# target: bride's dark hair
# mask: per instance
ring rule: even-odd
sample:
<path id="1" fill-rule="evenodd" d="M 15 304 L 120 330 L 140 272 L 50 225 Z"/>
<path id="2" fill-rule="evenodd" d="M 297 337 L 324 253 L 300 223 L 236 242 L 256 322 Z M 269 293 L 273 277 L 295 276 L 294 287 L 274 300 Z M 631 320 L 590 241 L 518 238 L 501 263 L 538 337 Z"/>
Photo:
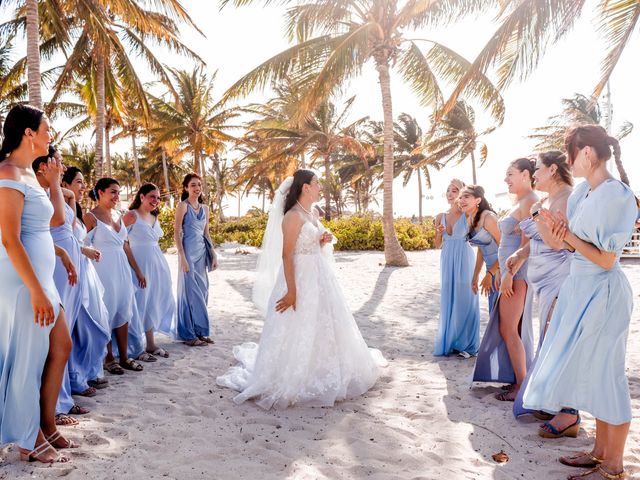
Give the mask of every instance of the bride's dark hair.
<path id="1" fill-rule="evenodd" d="M 293 174 L 293 181 L 285 200 L 284 211 L 285 214 L 296 204 L 301 194 L 303 186 L 310 183 L 316 175 L 312 170 L 300 169 Z"/>

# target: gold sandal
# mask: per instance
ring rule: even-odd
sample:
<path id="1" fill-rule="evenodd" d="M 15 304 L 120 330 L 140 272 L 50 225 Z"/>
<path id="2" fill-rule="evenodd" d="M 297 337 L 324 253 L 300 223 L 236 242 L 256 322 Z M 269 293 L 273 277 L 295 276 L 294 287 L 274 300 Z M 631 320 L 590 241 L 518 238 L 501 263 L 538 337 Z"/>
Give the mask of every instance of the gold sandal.
<path id="1" fill-rule="evenodd" d="M 578 480 L 583 477 L 587 477 L 592 474 L 596 473 L 603 478 L 607 480 L 616 480 L 623 479 L 627 476 L 624 470 L 617 474 L 612 474 L 605 471 L 600 465 L 595 468 L 588 470 L 576 475 L 567 476 L 568 480 Z"/>
<path id="2" fill-rule="evenodd" d="M 589 452 L 580 452 L 570 456 L 560 457 L 559 462 L 567 466 L 581 468 L 592 468 L 596 467 L 602 463 L 603 459 L 598 458 L 593 455 Z M 590 461 L 588 462 L 578 463 L 572 461 L 584 456 L 588 457 Z"/>

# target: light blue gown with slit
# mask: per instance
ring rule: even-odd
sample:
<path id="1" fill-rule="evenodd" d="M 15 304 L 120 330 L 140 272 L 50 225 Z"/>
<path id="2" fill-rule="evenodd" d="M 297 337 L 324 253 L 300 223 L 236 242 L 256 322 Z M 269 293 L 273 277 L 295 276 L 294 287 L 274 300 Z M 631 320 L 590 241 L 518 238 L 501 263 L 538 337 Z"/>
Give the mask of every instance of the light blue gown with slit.
<path id="1" fill-rule="evenodd" d="M 530 289 L 533 291 L 534 297 L 538 299 L 539 321 L 540 330 L 537 351 L 539 350 L 544 339 L 544 332 L 545 326 L 550 319 L 553 306 L 561 287 L 569 274 L 573 254 L 566 249 L 556 250 L 548 246 L 542 239 L 538 231 L 537 224 L 533 219 L 528 218 L 519 223 L 523 233 L 529 238 L 530 252 L 528 259 L 527 277 Z M 522 398 L 530 377 L 532 364 L 514 402 L 513 409 L 514 416 L 518 417 L 532 412 L 523 407 Z"/>
<path id="2" fill-rule="evenodd" d="M 477 246 L 481 251 L 487 271 L 498 261 L 498 246 L 492 235 L 482 226 L 479 230 L 469 236 L 469 243 L 473 246 Z M 496 288 L 495 279 L 493 280 L 491 290 L 488 297 L 488 303 L 489 313 L 493 312 L 498 295 L 498 289 Z"/>
<path id="3" fill-rule="evenodd" d="M 434 356 L 445 356 L 455 352 L 466 352 L 472 355 L 476 354 L 479 344 L 479 328 L 480 320 L 478 295 L 474 294 L 471 285 L 475 263 L 474 253 L 467 240 L 467 225 L 466 216 L 462 215 L 452 228 L 451 236 L 446 232 L 446 215 L 442 214 L 442 223 L 445 227 L 440 265 L 441 277 L 441 295 L 439 328 L 434 347 Z"/>
<path id="4" fill-rule="evenodd" d="M 137 263 L 146 278 L 147 285 L 145 289 L 137 288 L 137 280 L 134 274 L 133 279 L 136 288 L 136 302 L 138 313 L 143 325 L 144 331 L 153 330 L 174 337 L 176 333 L 176 305 L 173 293 L 170 268 L 161 250 L 158 242 L 163 235 L 163 231 L 157 218 L 152 226 L 139 217 L 136 211 L 132 210 L 136 217 L 136 221 L 128 227 L 128 233 L 129 243 Z"/>
<path id="5" fill-rule="evenodd" d="M 182 239 L 184 252 L 189 266 L 189 272 L 185 273 L 180 269 L 178 273 L 177 306 L 177 337 L 184 341 L 190 341 L 201 336 L 209 336 L 209 321 L 207 308 L 209 283 L 207 269 L 207 259 L 204 232 L 206 225 L 206 214 L 203 206 L 196 212 L 187 201 L 187 210 L 184 216 L 182 228 L 183 235 Z"/>
<path id="6" fill-rule="evenodd" d="M 472 379 L 475 382 L 516 383 L 516 378 L 506 345 L 500 333 L 500 322 L 499 309 L 500 295 L 498 295 L 480 346 Z M 498 250 L 498 258 L 501 274 L 503 279 L 506 271 L 506 260 L 520 247 L 522 239 L 520 230 L 518 226 L 519 222 L 511 215 L 510 215 L 497 223 L 501 232 L 501 240 Z M 527 370 L 533 357 L 533 335 L 531 302 L 532 290 L 528 288 L 522 317 L 520 323 L 520 334 L 525 350 Z M 514 280 L 526 280 L 527 263 L 526 261 L 514 277 Z"/>
<path id="7" fill-rule="evenodd" d="M 630 394 L 625 368 L 626 347 L 633 304 L 633 291 L 617 260 L 611 269 L 605 270 L 576 251 L 570 267 L 570 273 L 561 288 L 548 330 L 524 395 L 524 408 L 556 412 L 563 408 L 571 408 L 588 412 L 594 417 L 614 425 L 619 425 L 631 421 L 632 415 Z M 611 179 L 602 183 L 592 192 L 587 182 L 578 185 L 568 200 L 567 214 L 571 231 L 582 240 L 592 244 L 602 251 L 615 253 L 618 259 L 626 243 L 630 240 L 637 216 L 637 208 L 634 195 L 630 188 L 619 181 Z"/>
<path id="8" fill-rule="evenodd" d="M 101 252 L 101 258 L 99 262 L 91 260 L 104 288 L 104 301 L 109 315 L 110 327 L 112 331 L 112 339 L 115 339 L 114 330 L 128 323 L 128 357 L 137 358 L 144 350 L 144 331 L 138 315 L 135 300 L 135 289 L 131 279 L 131 268 L 128 262 L 123 246 L 127 238 L 127 230 L 120 219 L 120 227 L 118 231 L 96 218 L 96 226 L 88 233 L 86 241 Z M 113 340 L 112 345 L 114 356 L 118 356 L 117 347 L 117 342 Z"/>
<path id="9" fill-rule="evenodd" d="M 42 375 L 49 348 L 49 336 L 54 324 L 43 327 L 35 323 L 30 292 L 15 269 L 4 246 L 0 243 L 0 444 L 15 443 L 27 450 L 33 450 L 40 425 L 40 389 Z M 53 207 L 43 188 L 11 180 L 0 179 L 0 188 L 10 188 L 24 194 L 24 206 L 21 217 L 20 238 L 36 275 L 54 309 L 56 320 L 60 311 L 60 298 L 54 282 L 55 258 L 54 246 L 49 224 L 53 213 Z"/>

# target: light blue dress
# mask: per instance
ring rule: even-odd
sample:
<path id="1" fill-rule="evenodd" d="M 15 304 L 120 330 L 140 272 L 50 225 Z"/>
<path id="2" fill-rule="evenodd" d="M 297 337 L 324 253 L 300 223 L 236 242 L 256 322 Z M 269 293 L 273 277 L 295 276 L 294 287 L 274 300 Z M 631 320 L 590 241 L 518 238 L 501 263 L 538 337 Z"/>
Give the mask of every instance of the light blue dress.
<path id="1" fill-rule="evenodd" d="M 498 261 L 498 246 L 492 235 L 482 226 L 479 230 L 469 235 L 469 243 L 473 246 L 477 246 L 481 251 L 487 271 Z M 495 283 L 495 277 L 488 298 L 489 313 L 493 312 L 498 296 L 498 290 Z"/>
<path id="2" fill-rule="evenodd" d="M 136 288 L 136 302 L 139 316 L 142 322 L 144 331 L 154 330 L 170 336 L 175 337 L 176 331 L 176 305 L 173 293 L 170 268 L 161 250 L 158 242 L 163 235 L 163 231 L 157 218 L 152 226 L 137 216 L 137 211 L 133 210 L 137 221 L 128 227 L 128 233 L 129 243 L 135 258 L 147 281 L 147 287 L 143 289 L 137 287 L 137 279 L 133 274 L 133 281 Z"/>
<path id="3" fill-rule="evenodd" d="M 108 312 L 110 327 L 112 331 L 128 323 L 128 357 L 137 358 L 144 350 L 144 332 L 141 321 L 138 316 L 135 301 L 135 289 L 131 279 L 131 269 L 124 251 L 124 243 L 127 239 L 127 230 L 120 219 L 120 229 L 117 231 L 94 216 L 96 223 L 95 228 L 88 233 L 86 241 L 101 252 L 101 258 L 99 262 L 91 260 L 104 288 L 104 302 Z M 115 357 L 117 354 L 117 342 L 113 341 L 111 346 Z"/>
<path id="4" fill-rule="evenodd" d="M 189 341 L 201 336 L 209 336 L 209 324 L 207 304 L 209 283 L 206 264 L 207 260 L 204 232 L 206 221 L 205 209 L 202 205 L 197 212 L 187 201 L 187 210 L 184 216 L 182 228 L 183 236 L 182 240 L 184 252 L 189 266 L 189 272 L 185 273 L 180 269 L 178 276 L 177 303 L 177 337 L 184 341 Z"/>
<path id="5" fill-rule="evenodd" d="M 475 356 L 478 349 L 480 337 L 479 332 L 480 317 L 478 296 L 472 292 L 471 284 L 475 263 L 474 253 L 467 240 L 467 225 L 466 216 L 462 215 L 452 228 L 452 235 L 448 234 L 446 230 L 446 215 L 442 214 L 441 221 L 445 228 L 440 262 L 441 282 L 440 322 L 434 348 L 434 356 L 444 356 L 457 352 L 466 352 Z"/>
<path id="6" fill-rule="evenodd" d="M 82 255 L 81 260 L 84 270 L 83 308 L 79 319 L 72 334 L 72 338 L 74 346 L 70 359 L 71 365 L 79 366 L 75 370 L 73 367 L 70 375 L 72 386 L 77 382 L 79 386 L 82 379 L 92 380 L 103 376 L 103 361 L 106 354 L 106 346 L 111 339 L 111 331 L 109 314 L 103 301 L 104 289 L 92 262 L 86 256 Z M 77 219 L 74 225 L 74 235 L 82 245 L 87 237 L 86 227 Z M 75 377 L 76 371 L 79 376 Z M 86 312 L 86 317 L 82 314 Z"/>
<path id="7" fill-rule="evenodd" d="M 626 344 L 633 304 L 631 287 L 618 262 L 609 270 L 605 270 L 590 261 L 579 252 L 575 252 L 568 277 L 561 288 L 551 321 L 528 386 L 524 394 L 524 408 L 556 412 L 563 408 L 572 408 L 588 412 L 596 418 L 615 425 L 631 421 L 632 415 L 629 389 L 625 369 Z M 587 182 L 577 186 L 569 199 L 567 211 L 571 231 L 581 239 L 594 245 L 602 251 L 615 252 L 618 257 L 631 237 L 637 215 L 635 198 L 631 189 L 618 180 L 607 180 L 591 192 Z"/>
<path id="8" fill-rule="evenodd" d="M 499 311 L 500 294 L 498 296 L 494 308 L 490 314 L 489 321 L 480 346 L 472 379 L 477 382 L 516 383 L 516 378 L 507 349 L 499 329 L 500 322 Z M 506 271 L 506 260 L 520 247 L 522 239 L 517 220 L 511 215 L 497 222 L 501 233 L 501 240 L 498 250 L 498 258 L 503 279 Z M 520 323 L 520 334 L 525 350 L 527 370 L 531 363 L 533 355 L 533 336 L 531 299 L 532 289 L 528 288 L 523 314 Z M 527 263 L 525 262 L 513 279 L 526 280 Z"/>
<path id="9" fill-rule="evenodd" d="M 556 250 L 548 246 L 542 239 L 538 231 L 537 224 L 533 219 L 528 218 L 519 223 L 521 230 L 529 239 L 530 251 L 528 262 L 527 278 L 530 288 L 538 299 L 540 329 L 538 347 L 539 351 L 544 339 L 544 332 L 545 326 L 550 319 L 553 306 L 561 287 L 569 274 L 573 254 L 566 249 Z M 532 412 L 523 407 L 522 398 L 530 377 L 531 370 L 529 370 L 514 402 L 513 410 L 515 417 Z"/>
<path id="10" fill-rule="evenodd" d="M 49 348 L 49 336 L 54 324 L 45 327 L 35 324 L 30 293 L 14 267 L 4 247 L 0 241 L 0 444 L 15 443 L 27 450 L 33 450 L 40 425 L 40 393 L 41 379 Z M 60 298 L 53 280 L 55 265 L 54 247 L 49 225 L 54 210 L 48 197 L 42 188 L 11 180 L 1 179 L 0 188 L 11 188 L 24 194 L 24 206 L 21 217 L 21 230 L 20 237 L 36 275 L 40 283 L 53 306 L 56 318 L 60 311 Z"/>

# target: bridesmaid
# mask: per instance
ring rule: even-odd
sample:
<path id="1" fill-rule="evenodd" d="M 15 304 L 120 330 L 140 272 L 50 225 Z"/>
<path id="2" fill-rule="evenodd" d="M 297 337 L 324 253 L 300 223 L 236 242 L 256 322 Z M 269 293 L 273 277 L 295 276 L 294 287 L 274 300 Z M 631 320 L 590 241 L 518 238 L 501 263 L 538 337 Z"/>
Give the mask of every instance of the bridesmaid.
<path id="1" fill-rule="evenodd" d="M 119 363 L 114 359 L 113 342 L 108 342 L 104 368 L 110 373 L 120 375 L 124 373 L 124 369 L 132 371 L 143 371 L 143 366 L 130 357 L 138 357 L 144 350 L 144 333 L 136 311 L 134 286 L 131 281 L 131 267 L 136 274 L 140 287 L 144 288 L 146 284 L 145 278 L 135 262 L 127 241 L 127 231 L 120 217 L 114 222 L 114 214 L 119 202 L 120 187 L 118 182 L 111 178 L 100 178 L 90 193 L 90 198 L 99 204 L 91 211 L 84 215 L 84 223 L 88 232 L 87 241 L 101 252 L 101 258 L 99 262 L 94 261 L 94 266 L 103 285 L 105 293 L 104 300 L 110 319 L 110 327 L 115 337 L 119 354 Z"/>
<path id="2" fill-rule="evenodd" d="M 572 254 L 561 242 L 554 241 L 550 231 L 541 223 L 536 223 L 533 217 L 528 217 L 519 224 L 521 229 L 530 241 L 507 260 L 507 268 L 514 272 L 518 271 L 524 263 L 528 261 L 527 278 L 531 290 L 538 299 L 540 327 L 538 350 L 542 344 L 560 288 L 569 274 Z M 561 151 L 549 151 L 538 156 L 535 175 L 536 187 L 538 191 L 545 192 L 549 195 L 531 208 L 534 217 L 541 207 L 554 212 L 566 212 L 567 201 L 572 191 L 573 180 L 566 157 Z M 529 413 L 533 413 L 537 418 L 548 420 L 554 417 L 543 412 L 531 412 L 522 407 L 522 397 L 528 382 L 529 374 L 526 379 L 515 400 L 513 410 L 516 417 Z M 539 432 L 542 437 L 556 438 L 559 436 L 554 421 L 544 424 Z M 573 424 L 578 420 L 576 411 L 567 411 L 562 413 L 571 416 Z M 576 429 L 564 434 L 574 436 L 579 429 L 576 422 Z"/>
<path id="3" fill-rule="evenodd" d="M 147 288 L 136 290 L 136 302 L 139 316 L 142 322 L 146 337 L 146 352 L 142 354 L 154 358 L 158 356 L 166 358 L 170 355 L 155 344 L 154 330 L 164 333 L 170 336 L 175 336 L 175 324 L 176 306 L 173 293 L 170 269 L 158 243 L 163 234 L 162 229 L 158 220 L 160 195 L 159 188 L 150 182 L 141 186 L 123 219 L 124 223 L 128 230 L 129 243 L 134 256 L 147 281 Z"/>
<path id="4" fill-rule="evenodd" d="M 529 241 L 522 233 L 518 225 L 522 219 L 529 216 L 531 208 L 539 199 L 533 191 L 535 163 L 527 158 L 520 158 L 510 163 L 505 179 L 510 193 L 516 196 L 517 204 L 508 216 L 499 221 L 501 239 L 498 250 L 498 258 L 501 272 L 500 291 L 486 329 L 478 355 L 473 376 L 473 382 L 496 382 L 509 384 L 505 391 L 495 395 L 497 400 L 513 402 L 526 375 L 526 371 L 531 361 L 533 346 L 533 335 L 530 309 L 525 309 L 527 295 L 531 294 L 527 287 L 526 276 L 526 261 L 515 274 L 506 269 L 506 259 Z"/>
<path id="5" fill-rule="evenodd" d="M 16 443 L 19 447 L 22 460 L 37 461 L 45 463 L 65 462 L 69 459 L 57 453 L 56 448 L 70 448 L 74 444 L 60 435 L 55 426 L 55 410 L 64 371 L 71 348 L 71 342 L 59 296 L 53 280 L 55 265 L 54 246 L 49 227 L 54 211 L 51 201 L 38 183 L 31 166 L 34 159 L 47 154 L 51 136 L 49 122 L 42 111 L 28 105 L 17 105 L 9 111 L 3 127 L 3 140 L 0 149 L 0 276 L 2 280 L 0 291 L 0 443 Z M 47 163 L 46 174 L 52 179 L 61 173 L 61 164 L 55 160 Z M 57 201 L 62 195 L 59 183 L 53 182 L 50 196 Z"/>
<path id="6" fill-rule="evenodd" d="M 90 260 L 99 261 L 101 257 L 100 251 L 84 244 L 87 232 L 83 222 L 83 211 L 80 204 L 86 189 L 83 175 L 78 168 L 73 166 L 67 168 L 62 177 L 62 186 L 72 192 L 74 196 L 68 203 L 75 212 L 75 217 L 73 225 L 73 233 L 79 244 L 82 255 L 79 269 L 84 271 L 82 306 L 72 334 L 73 347 L 69 363 L 72 392 L 77 393 L 84 389 L 84 384 L 99 389 L 108 387 L 108 381 L 103 376 L 103 361 L 107 344 L 111 339 L 111 331 L 109 323 L 109 315 L 103 302 L 104 289 Z"/>
<path id="7" fill-rule="evenodd" d="M 459 205 L 466 217 L 469 228 L 468 238 L 471 245 L 478 247 L 475 268 L 472 281 L 472 288 L 474 293 L 478 294 L 478 278 L 484 261 L 486 272 L 480 284 L 480 292 L 488 297 L 489 314 L 493 311 L 497 299 L 500 280 L 500 271 L 498 257 L 498 248 L 501 238 L 501 234 L 498 226 L 497 217 L 491 206 L 485 197 L 484 189 L 480 186 L 474 185 L 468 185 L 461 192 L 459 199 Z"/>
<path id="8" fill-rule="evenodd" d="M 543 209 L 536 219 L 552 231 L 558 240 L 562 240 L 575 251 L 569 275 L 560 291 L 554 313 L 524 397 L 524 408 L 557 412 L 566 407 L 587 411 L 597 419 L 595 444 L 591 451 L 560 458 L 562 464 L 593 469 L 568 478 L 573 479 L 608 479 L 624 477 L 623 461 L 624 449 L 632 415 L 630 395 L 625 368 L 626 346 L 633 304 L 633 291 L 619 264 L 621 252 L 631 236 L 637 216 L 636 200 L 630 188 L 610 175 L 605 164 L 613 152 L 617 165 L 621 165 L 619 143 L 597 124 L 570 128 L 565 137 L 565 145 L 574 177 L 584 177 L 586 181 L 576 187 L 568 202 L 567 217 Z M 572 427 L 570 418 L 554 427 L 561 432 Z"/>
<path id="9" fill-rule="evenodd" d="M 439 330 L 435 341 L 434 356 L 445 356 L 456 352 L 460 358 L 469 358 L 477 353 L 479 342 L 479 303 L 477 294 L 471 288 L 474 264 L 473 251 L 466 240 L 468 230 L 466 217 L 459 208 L 457 202 L 458 196 L 464 185 L 460 180 L 453 179 L 447 189 L 447 200 L 451 207 L 447 212 L 439 214 L 436 218 L 436 247 L 442 247 L 441 256 L 441 298 Z"/>
<path id="10" fill-rule="evenodd" d="M 184 178 L 181 200 L 176 209 L 175 217 L 174 234 L 179 256 L 178 292 L 177 313 L 177 336 L 189 346 L 205 346 L 213 341 L 209 336 L 209 322 L 207 308 L 209 283 L 207 269 L 217 269 L 217 257 L 213 250 L 208 228 L 209 220 L 209 211 L 207 206 L 203 203 L 201 178 L 196 173 L 189 173 Z M 209 258 L 208 252 L 210 247 L 213 258 Z"/>

